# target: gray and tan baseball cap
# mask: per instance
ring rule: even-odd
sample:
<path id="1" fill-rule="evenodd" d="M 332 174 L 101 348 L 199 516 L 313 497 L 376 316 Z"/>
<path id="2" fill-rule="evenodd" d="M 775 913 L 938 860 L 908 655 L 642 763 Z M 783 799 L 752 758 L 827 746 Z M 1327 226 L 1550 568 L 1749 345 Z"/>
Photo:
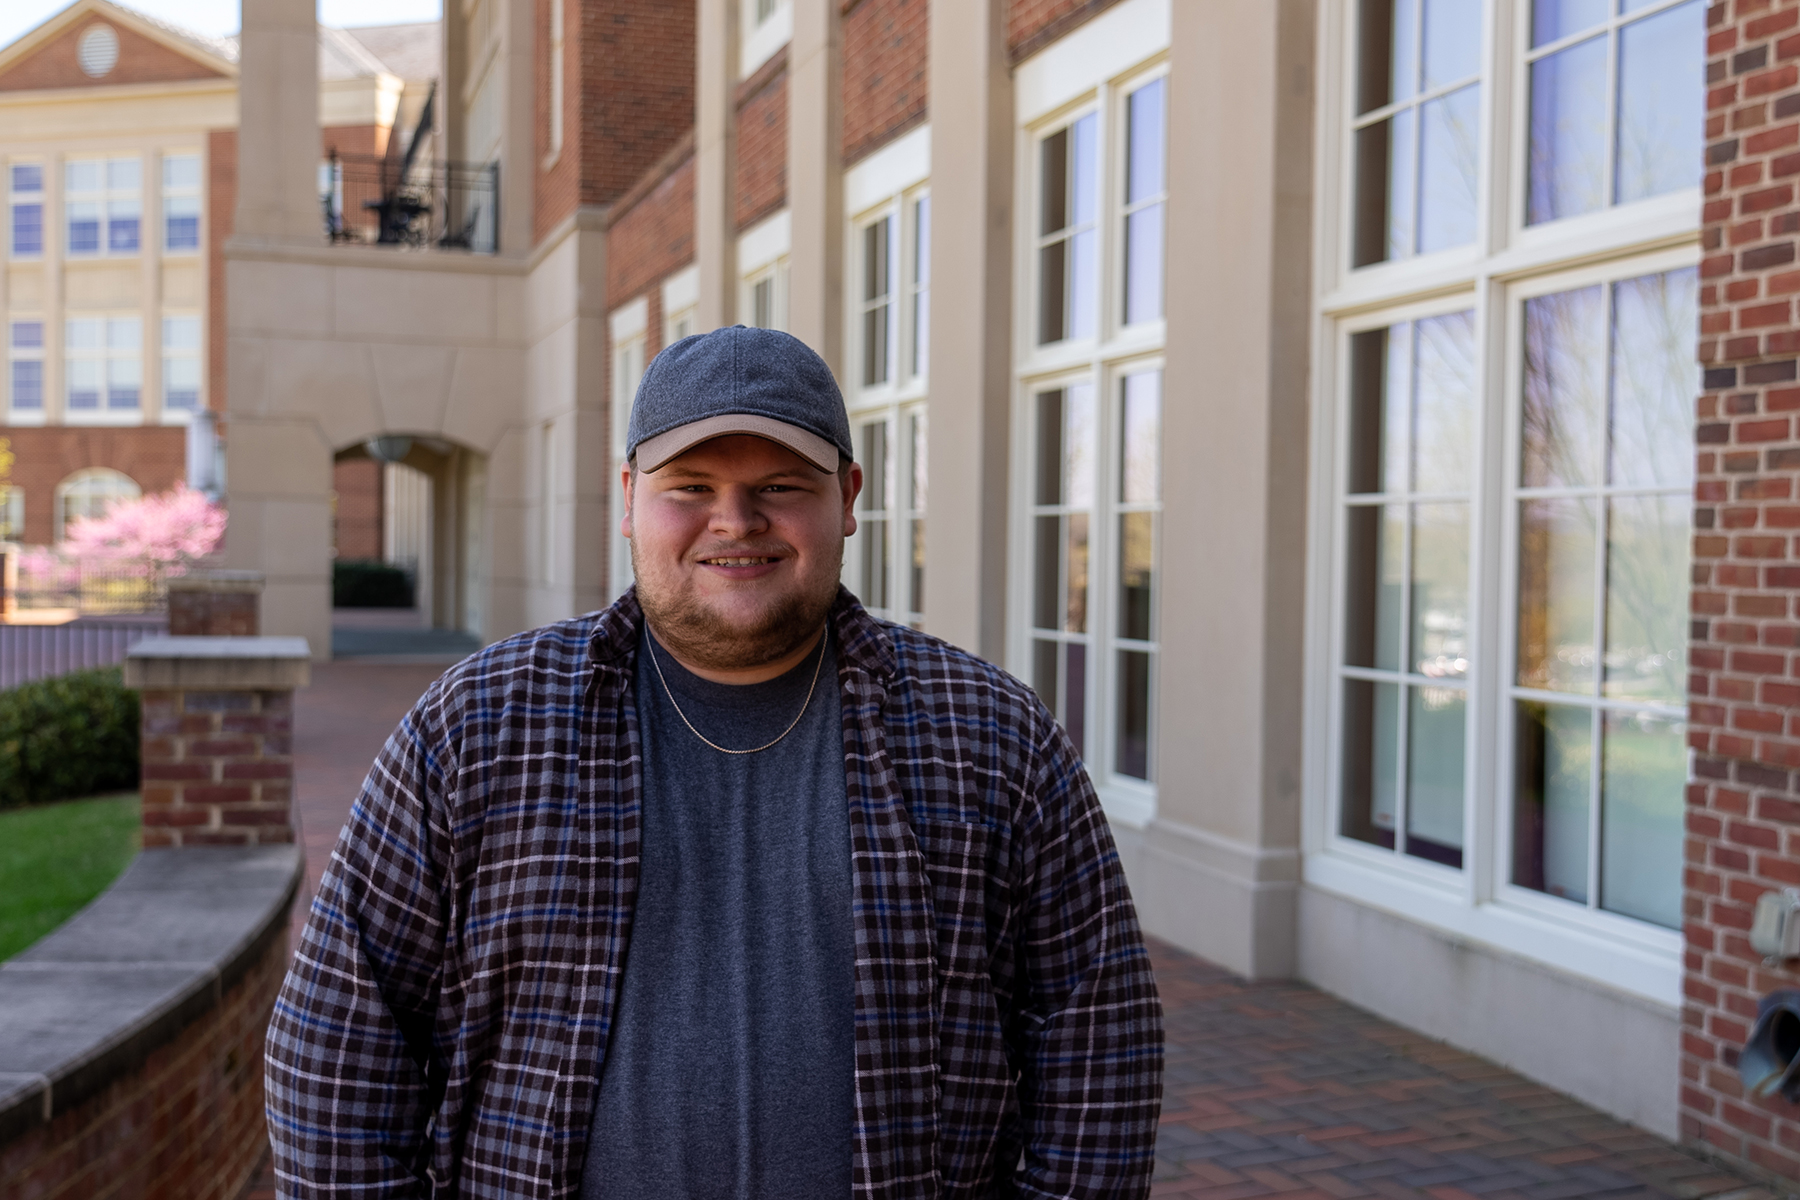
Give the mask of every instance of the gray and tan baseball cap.
<path id="1" fill-rule="evenodd" d="M 652 473 L 696 445 L 716 437 L 739 434 L 761 437 L 784 446 L 823 472 L 837 472 L 840 460 L 855 457 L 846 409 L 833 375 L 823 359 L 799 339 L 783 332 L 739 325 L 685 338 L 664 349 L 651 363 L 638 386 L 630 417 L 626 452 L 641 472 Z"/>

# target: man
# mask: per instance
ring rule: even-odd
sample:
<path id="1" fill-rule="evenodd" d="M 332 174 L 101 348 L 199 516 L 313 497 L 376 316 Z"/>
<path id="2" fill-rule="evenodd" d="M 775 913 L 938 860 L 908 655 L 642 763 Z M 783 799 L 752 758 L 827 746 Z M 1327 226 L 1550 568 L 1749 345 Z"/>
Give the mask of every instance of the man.
<path id="1" fill-rule="evenodd" d="M 1160 1103 L 1161 1015 L 1135 916 L 1103 815 L 1075 752 L 1044 706 L 1016 679 L 931 637 L 872 619 L 837 582 L 860 481 L 842 399 L 823 360 L 785 333 L 736 327 L 675 343 L 646 371 L 631 414 L 622 531 L 630 538 L 637 585 L 609 609 L 502 641 L 453 668 L 422 697 L 378 758 L 336 847 L 269 1031 L 266 1088 L 278 1183 L 285 1196 L 747 1198 L 992 1196 L 1133 1197 L 1147 1193 Z"/>

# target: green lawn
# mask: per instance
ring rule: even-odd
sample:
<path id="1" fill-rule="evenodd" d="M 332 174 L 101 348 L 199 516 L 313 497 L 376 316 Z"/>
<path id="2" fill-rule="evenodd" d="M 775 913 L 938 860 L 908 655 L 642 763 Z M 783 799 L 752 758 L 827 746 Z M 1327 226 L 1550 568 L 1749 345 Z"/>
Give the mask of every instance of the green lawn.
<path id="1" fill-rule="evenodd" d="M 123 871 L 138 849 L 140 824 L 138 796 L 132 793 L 0 811 L 0 961 L 11 957 L 49 933 L 97 896 Z"/>

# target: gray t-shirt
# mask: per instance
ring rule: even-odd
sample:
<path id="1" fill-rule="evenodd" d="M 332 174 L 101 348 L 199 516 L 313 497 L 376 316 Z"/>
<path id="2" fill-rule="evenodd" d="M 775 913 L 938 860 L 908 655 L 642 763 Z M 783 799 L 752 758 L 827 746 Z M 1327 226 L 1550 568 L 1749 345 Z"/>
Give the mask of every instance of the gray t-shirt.
<path id="1" fill-rule="evenodd" d="M 687 672 L 658 642 L 655 658 L 683 713 L 710 740 L 733 750 L 764 745 L 799 714 L 817 669 L 817 686 L 798 724 L 779 744 L 755 754 L 729 755 L 708 747 L 682 722 L 652 664 L 648 629 L 639 647 L 635 688 L 645 758 L 641 881 L 615 1017 L 604 1060 L 583 1182 L 582 1200 L 840 1200 L 850 1194 L 854 1095 L 854 945 L 849 830 L 836 651 L 830 642 L 781 678 L 745 687 L 712 683 Z"/>

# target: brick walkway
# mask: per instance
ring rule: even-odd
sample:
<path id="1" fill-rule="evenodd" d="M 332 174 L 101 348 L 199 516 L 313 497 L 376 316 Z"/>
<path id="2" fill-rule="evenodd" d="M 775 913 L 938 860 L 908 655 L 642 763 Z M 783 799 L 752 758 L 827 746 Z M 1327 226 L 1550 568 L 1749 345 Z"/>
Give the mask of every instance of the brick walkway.
<path id="1" fill-rule="evenodd" d="M 1362 1197 L 1444 1200 L 1571 1200 L 1582 1196 L 1626 1200 L 1777 1200 L 1777 1195 L 1507 1070 L 1376 1018 L 1301 983 L 1251 983 L 1162 943 L 1151 946 L 1167 1019 L 1168 1067 L 1154 1196 L 1213 1200 L 1351 1200 Z M 442 667 L 425 664 L 379 665 L 341 661 L 315 669 L 313 686 L 296 697 L 297 802 L 307 854 L 309 897 L 368 764 L 399 718 Z M 266 1163 L 239 1200 L 275 1200 L 273 1177 Z"/>

